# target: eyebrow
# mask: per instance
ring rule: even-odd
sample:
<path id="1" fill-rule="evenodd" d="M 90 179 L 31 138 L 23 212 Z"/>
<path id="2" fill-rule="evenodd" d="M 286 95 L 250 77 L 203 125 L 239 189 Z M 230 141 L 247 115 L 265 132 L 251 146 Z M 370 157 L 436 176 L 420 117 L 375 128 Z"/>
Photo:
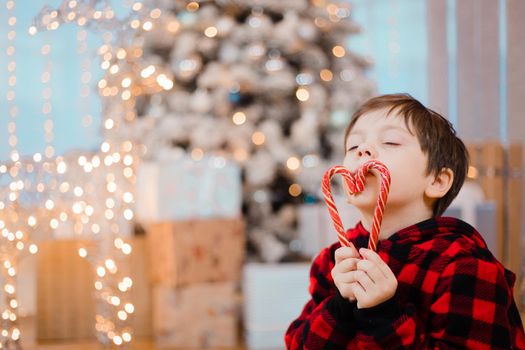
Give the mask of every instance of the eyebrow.
<path id="1" fill-rule="evenodd" d="M 412 135 L 407 129 L 399 126 L 393 125 L 384 125 L 384 126 L 380 128 L 380 132 L 382 132 L 392 130 L 397 130 Z M 354 129 L 353 131 L 352 129 L 348 135 L 349 136 L 353 134 L 361 134 L 365 133 L 361 130 L 359 129 Z"/>

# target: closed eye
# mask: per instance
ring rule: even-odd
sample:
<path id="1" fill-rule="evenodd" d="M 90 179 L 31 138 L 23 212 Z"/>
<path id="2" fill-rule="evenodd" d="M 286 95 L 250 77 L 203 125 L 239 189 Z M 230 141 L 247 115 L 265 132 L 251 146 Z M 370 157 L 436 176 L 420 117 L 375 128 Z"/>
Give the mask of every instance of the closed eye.
<path id="1" fill-rule="evenodd" d="M 400 146 L 400 145 L 399 143 L 391 142 L 384 142 L 385 145 L 392 146 Z"/>
<path id="2" fill-rule="evenodd" d="M 354 146 L 350 147 L 347 151 L 352 151 L 358 148 L 358 146 Z"/>

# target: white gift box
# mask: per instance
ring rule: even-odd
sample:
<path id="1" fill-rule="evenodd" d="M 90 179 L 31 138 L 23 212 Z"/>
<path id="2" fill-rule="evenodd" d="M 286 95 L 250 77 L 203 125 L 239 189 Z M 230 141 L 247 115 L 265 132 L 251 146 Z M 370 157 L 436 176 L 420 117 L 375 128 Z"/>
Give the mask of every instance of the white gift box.
<path id="1" fill-rule="evenodd" d="M 337 234 L 325 202 L 320 203 L 304 204 L 298 207 L 298 235 L 301 246 L 301 252 L 307 256 L 312 257 L 316 256 L 322 249 L 337 241 Z M 335 195 L 334 199 L 337 205 L 338 210 L 345 229 L 353 228 L 360 221 L 360 213 L 355 207 L 345 202 L 344 197 Z"/>
<path id="2" fill-rule="evenodd" d="M 147 162 L 140 164 L 137 173 L 137 186 L 136 211 L 137 219 L 142 222 L 153 222 L 203 218 L 235 218 L 240 217 L 242 200 L 240 170 L 238 165 L 221 157 L 204 157 L 201 161 L 196 161 L 187 156 L 183 156 L 176 159 L 166 159 L 154 162 Z"/>
<path id="3" fill-rule="evenodd" d="M 459 192 L 457 196 L 452 202 L 443 215 L 448 216 L 456 217 L 472 225 L 483 237 L 490 251 L 494 254 L 497 252 L 497 208 L 495 202 L 485 200 L 485 196 L 481 187 L 478 183 L 467 180 Z"/>
<path id="4" fill-rule="evenodd" d="M 309 298 L 308 288 L 310 263 L 263 264 L 259 263 L 247 263 L 244 268 L 243 275 L 244 311 L 244 335 L 247 348 L 252 349 L 284 349 L 284 335 L 290 323 L 298 317 Z"/>

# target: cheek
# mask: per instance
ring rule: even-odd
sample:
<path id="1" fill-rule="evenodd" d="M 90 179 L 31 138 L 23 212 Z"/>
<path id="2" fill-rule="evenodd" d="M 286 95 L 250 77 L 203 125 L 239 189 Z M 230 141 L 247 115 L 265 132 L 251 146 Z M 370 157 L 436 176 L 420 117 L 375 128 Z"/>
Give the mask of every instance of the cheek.
<path id="1" fill-rule="evenodd" d="M 349 160 L 348 162 L 348 158 L 346 155 L 343 160 L 343 161 L 342 165 L 346 167 L 348 166 Z"/>
<path id="2" fill-rule="evenodd" d="M 385 164 L 389 170 L 390 174 L 391 181 L 390 188 L 390 194 L 403 192 L 410 191 L 411 185 L 411 181 L 412 183 L 414 177 L 409 168 L 405 166 L 403 167 L 385 163 Z"/>
<path id="3" fill-rule="evenodd" d="M 355 166 L 351 160 L 351 157 L 348 155 L 346 155 L 343 161 L 343 163 L 342 165 L 352 171 L 354 170 Z"/>
<path id="4" fill-rule="evenodd" d="M 398 199 L 399 198 L 413 198 L 419 195 L 424 185 L 420 175 L 413 172 L 417 169 L 412 169 L 405 167 L 406 168 L 396 169 L 391 172 L 391 183 L 389 197 Z"/>
<path id="5" fill-rule="evenodd" d="M 423 165 L 418 162 L 415 162 L 411 159 L 417 159 L 408 154 L 406 157 L 391 157 L 383 161 L 390 173 L 392 181 L 401 182 L 408 184 L 415 179 L 421 177 L 423 170 Z"/>

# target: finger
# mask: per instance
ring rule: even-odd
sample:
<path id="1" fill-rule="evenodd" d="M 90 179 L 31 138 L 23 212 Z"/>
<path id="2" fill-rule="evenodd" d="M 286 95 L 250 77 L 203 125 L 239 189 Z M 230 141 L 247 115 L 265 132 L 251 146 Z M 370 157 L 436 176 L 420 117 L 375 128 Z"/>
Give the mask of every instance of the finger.
<path id="1" fill-rule="evenodd" d="M 371 250 L 363 248 L 362 247 L 359 251 L 359 252 L 365 259 L 370 261 L 376 264 L 377 266 L 384 275 L 386 278 L 390 278 L 394 277 L 394 276 L 390 268 L 382 259 L 377 253 Z"/>
<path id="2" fill-rule="evenodd" d="M 336 264 L 343 260 L 344 259 L 356 257 L 355 254 L 356 252 L 358 257 L 359 256 L 354 246 L 349 247 L 342 247 L 338 248 L 335 252 L 334 257 Z"/>
<path id="3" fill-rule="evenodd" d="M 356 270 L 357 264 L 357 259 L 349 258 L 350 259 L 346 259 L 339 263 L 334 266 L 332 270 L 332 277 L 337 278 L 336 276 L 342 274 L 348 273 Z"/>
<path id="4" fill-rule="evenodd" d="M 386 277 L 376 264 L 372 262 L 369 260 L 362 259 L 357 262 L 357 264 L 356 269 L 365 272 L 375 284 L 380 284 L 382 280 L 386 280 Z"/>
<path id="5" fill-rule="evenodd" d="M 356 270 L 354 273 L 355 278 L 367 293 L 374 291 L 374 289 L 378 287 L 377 286 L 366 272 L 360 270 Z"/>
<path id="6" fill-rule="evenodd" d="M 368 299 L 368 297 L 367 293 L 361 285 L 357 282 L 351 284 L 352 287 L 352 291 L 354 296 L 358 302 L 358 305 L 361 304 L 365 303 Z"/>
<path id="7" fill-rule="evenodd" d="M 340 247 L 335 251 L 334 256 L 335 263 L 338 264 L 343 260 L 348 258 L 351 257 L 351 249 L 347 247 Z"/>
<path id="8" fill-rule="evenodd" d="M 359 259 L 353 258 L 348 258 L 341 261 L 337 264 L 334 266 L 337 266 L 337 271 L 342 273 L 355 270 L 357 269 L 357 265 L 359 261 Z"/>
<path id="9" fill-rule="evenodd" d="M 352 283 L 357 282 L 355 271 L 349 271 L 351 272 L 341 273 L 336 275 L 337 282 L 340 283 Z"/>
<path id="10" fill-rule="evenodd" d="M 353 292 L 353 288 L 351 284 L 343 284 L 343 285 L 338 287 L 339 293 L 345 298 L 346 298 L 351 301 L 355 301 L 356 300 L 354 295 Z"/>

